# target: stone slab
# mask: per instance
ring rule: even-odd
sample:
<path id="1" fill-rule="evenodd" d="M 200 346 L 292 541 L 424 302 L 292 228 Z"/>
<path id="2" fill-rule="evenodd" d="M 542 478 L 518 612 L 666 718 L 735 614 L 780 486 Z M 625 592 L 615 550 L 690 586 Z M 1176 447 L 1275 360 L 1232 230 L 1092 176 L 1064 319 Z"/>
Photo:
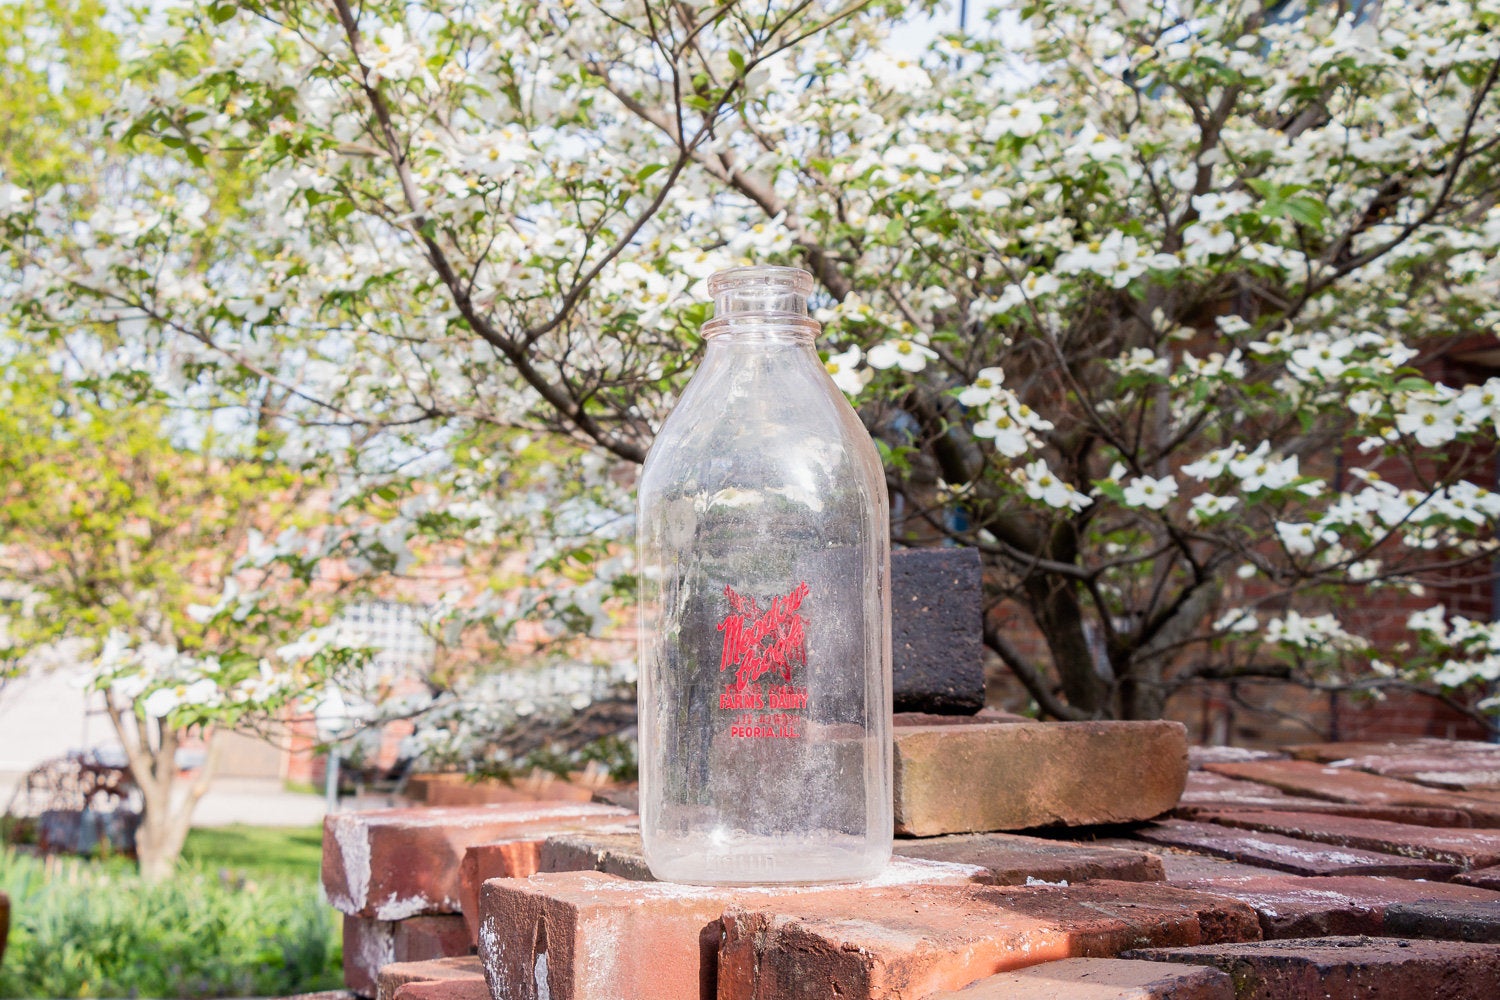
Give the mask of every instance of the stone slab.
<path id="1" fill-rule="evenodd" d="M 697 1000 L 701 996 L 713 996 L 721 913 L 736 903 L 760 907 L 822 895 L 843 899 L 884 890 L 913 891 L 937 886 L 962 887 L 985 875 L 983 869 L 966 865 L 897 859 L 877 878 L 862 884 L 722 888 L 635 881 L 595 871 L 539 873 L 528 879 L 494 879 L 482 889 L 479 946 L 495 1000 L 624 1000 L 641 996 L 653 1000 Z"/>
<path id="2" fill-rule="evenodd" d="M 960 834 L 894 842 L 896 856 L 976 865 L 986 870 L 985 883 L 1001 885 L 1023 885 L 1032 879 L 1050 882 L 1073 882 L 1101 878 L 1122 881 L 1160 881 L 1166 877 L 1161 860 L 1148 852 L 1008 834 Z"/>
<path id="3" fill-rule="evenodd" d="M 465 851 L 471 845 L 538 832 L 555 832 L 561 825 L 594 819 L 616 821 L 629 814 L 617 808 L 589 803 L 509 803 L 470 808 L 416 808 L 337 813 L 324 819 L 322 879 L 330 903 L 342 913 L 391 921 L 424 914 L 460 912 L 460 864 Z"/>
<path id="4" fill-rule="evenodd" d="M 1500 833 L 1488 830 L 1440 829 L 1375 820 L 1291 812 L 1246 812 L 1212 813 L 1208 818 L 1225 825 L 1276 833 L 1297 838 L 1455 864 L 1463 868 L 1480 868 L 1500 864 Z"/>
<path id="5" fill-rule="evenodd" d="M 1431 883 L 1388 877 L 1305 877 L 1279 875 L 1255 878 L 1228 878 L 1186 883 L 1182 887 L 1231 896 L 1254 908 L 1259 917 L 1263 935 L 1266 939 L 1386 933 L 1385 915 L 1392 905 L 1429 902 L 1447 906 L 1493 905 L 1500 896 L 1483 889 L 1447 883 Z"/>
<path id="6" fill-rule="evenodd" d="M 900 1000 L 960 988 L 997 973 L 1068 957 L 1108 957 L 1145 940 L 1159 943 L 1257 938 L 1260 930 L 1251 911 L 1235 900 L 1155 884 L 1099 881 L 1066 887 L 950 887 L 778 900 L 771 906 L 753 910 L 742 904 L 725 909 L 719 955 L 718 1000 Z"/>
<path id="7" fill-rule="evenodd" d="M 1500 982 L 1500 947 L 1456 942 L 1360 937 L 1333 937 L 1128 951 L 1127 957 L 1210 966 L 1223 970 L 1235 980 L 1237 1000 L 1440 1000 L 1496 1000 L 1496 984 Z"/>
<path id="8" fill-rule="evenodd" d="M 1275 834 L 1181 820 L 1165 820 L 1134 830 L 1134 836 L 1150 842 L 1204 853 L 1248 864 L 1304 876 L 1359 875 L 1378 875 L 1439 880 L 1447 878 L 1459 869 L 1453 864 L 1298 839 Z"/>
<path id="9" fill-rule="evenodd" d="M 891 554 L 892 674 L 895 711 L 957 715 L 973 714 L 984 706 L 985 693 L 981 564 L 978 551 L 971 548 L 895 549 Z"/>
<path id="10" fill-rule="evenodd" d="M 946 991 L 932 996 L 927 1000 L 1235 1000 L 1232 980 L 1222 971 L 1206 967 L 1176 967 L 1163 963 L 1097 958 L 1071 958 L 1046 963 L 982 979 L 960 991 Z"/>
<path id="11" fill-rule="evenodd" d="M 1174 721 L 1021 723 L 900 727 L 895 730 L 895 812 L 897 833 L 915 836 L 1017 830 L 1055 825 L 1069 826 L 1132 822 L 1152 818 L 1176 806 L 1187 775 L 1186 728 Z"/>
<path id="12" fill-rule="evenodd" d="M 1225 776 L 1258 782 L 1290 793 L 1323 800 L 1381 807 L 1416 807 L 1434 809 L 1457 809 L 1469 813 L 1476 827 L 1500 827 L 1500 804 L 1489 802 L 1477 796 L 1439 790 L 1388 776 L 1370 773 L 1349 767 L 1341 767 L 1301 760 L 1209 764 L 1206 769 Z"/>

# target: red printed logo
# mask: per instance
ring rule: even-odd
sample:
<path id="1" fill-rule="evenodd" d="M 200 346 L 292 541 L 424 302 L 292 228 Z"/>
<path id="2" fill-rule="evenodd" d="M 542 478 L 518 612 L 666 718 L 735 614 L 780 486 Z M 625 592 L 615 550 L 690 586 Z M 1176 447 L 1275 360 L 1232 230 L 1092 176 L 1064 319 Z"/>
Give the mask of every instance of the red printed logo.
<path id="1" fill-rule="evenodd" d="M 770 671 L 789 681 L 794 667 L 806 664 L 806 642 L 805 623 L 798 611 L 809 592 L 807 582 L 801 582 L 786 595 L 773 598 L 769 609 L 762 609 L 753 598 L 745 598 L 726 585 L 724 592 L 732 610 L 718 625 L 718 631 L 724 634 L 720 670 L 735 669 L 735 688 L 742 691 Z"/>

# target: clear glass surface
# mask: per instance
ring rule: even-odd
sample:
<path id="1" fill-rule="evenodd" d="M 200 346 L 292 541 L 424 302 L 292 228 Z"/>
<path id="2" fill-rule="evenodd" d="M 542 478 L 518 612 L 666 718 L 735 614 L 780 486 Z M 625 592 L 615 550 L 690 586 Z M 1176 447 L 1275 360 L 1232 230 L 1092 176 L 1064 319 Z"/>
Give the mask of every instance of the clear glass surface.
<path id="1" fill-rule="evenodd" d="M 804 311 L 811 276 L 792 268 L 753 268 L 721 273 L 710 280 L 718 317 L 703 327 L 708 342 L 703 362 L 654 442 L 639 483 L 641 820 L 646 857 L 654 875 L 665 880 L 710 884 L 798 883 L 863 879 L 878 874 L 890 856 L 892 832 L 888 501 L 879 457 L 868 434 L 817 358 L 813 343 L 817 328 Z"/>

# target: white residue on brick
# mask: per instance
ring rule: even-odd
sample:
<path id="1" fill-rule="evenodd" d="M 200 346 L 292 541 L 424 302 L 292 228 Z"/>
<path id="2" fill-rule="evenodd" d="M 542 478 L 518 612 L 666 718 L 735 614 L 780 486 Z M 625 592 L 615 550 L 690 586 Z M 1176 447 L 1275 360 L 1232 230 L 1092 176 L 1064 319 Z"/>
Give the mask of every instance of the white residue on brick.
<path id="1" fill-rule="evenodd" d="M 1070 883 L 1065 879 L 1054 882 L 1028 875 L 1025 884 L 1027 886 L 1050 886 L 1067 887 Z"/>
<path id="2" fill-rule="evenodd" d="M 388 921 L 396 921 L 433 911 L 437 908 L 422 894 L 406 898 L 399 898 L 393 891 L 384 902 L 377 905 L 375 912 L 377 919 Z"/>
<path id="3" fill-rule="evenodd" d="M 536 1000 L 551 1000 L 550 987 L 548 972 L 547 953 L 543 951 L 537 955 L 533 970 L 533 983 L 535 991 Z"/>
<path id="4" fill-rule="evenodd" d="M 584 997 L 614 997 L 619 995 L 619 979 L 620 949 L 632 947 L 639 934 L 628 934 L 623 913 L 609 913 L 591 918 L 588 930 L 578 936 L 587 941 L 586 965 L 579 994 Z M 630 885 L 645 886 L 653 883 L 635 882 Z"/>
<path id="5" fill-rule="evenodd" d="M 341 814 L 333 817 L 332 832 L 339 850 L 349 895 L 345 900 L 330 900 L 335 907 L 347 913 L 355 913 L 363 907 L 368 893 L 371 877 L 371 853 L 367 827 L 356 814 Z"/>
<path id="6" fill-rule="evenodd" d="M 360 937 L 360 942 L 358 959 L 361 967 L 374 973 L 383 966 L 395 961 L 394 936 L 394 925 L 389 923 L 377 923 L 372 926 L 368 924 Z"/>

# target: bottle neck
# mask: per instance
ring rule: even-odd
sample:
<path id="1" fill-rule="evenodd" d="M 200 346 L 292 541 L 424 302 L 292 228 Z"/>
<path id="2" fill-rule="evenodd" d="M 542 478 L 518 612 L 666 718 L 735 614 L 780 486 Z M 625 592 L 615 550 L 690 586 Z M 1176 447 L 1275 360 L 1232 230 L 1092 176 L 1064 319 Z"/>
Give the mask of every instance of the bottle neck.
<path id="1" fill-rule="evenodd" d="M 709 278 L 709 290 L 714 299 L 714 318 L 702 326 L 702 334 L 711 342 L 717 339 L 730 338 L 737 341 L 812 343 L 821 327 L 808 316 L 807 300 L 813 286 L 812 275 L 799 269 L 774 266 L 754 266 L 718 272 Z"/>

